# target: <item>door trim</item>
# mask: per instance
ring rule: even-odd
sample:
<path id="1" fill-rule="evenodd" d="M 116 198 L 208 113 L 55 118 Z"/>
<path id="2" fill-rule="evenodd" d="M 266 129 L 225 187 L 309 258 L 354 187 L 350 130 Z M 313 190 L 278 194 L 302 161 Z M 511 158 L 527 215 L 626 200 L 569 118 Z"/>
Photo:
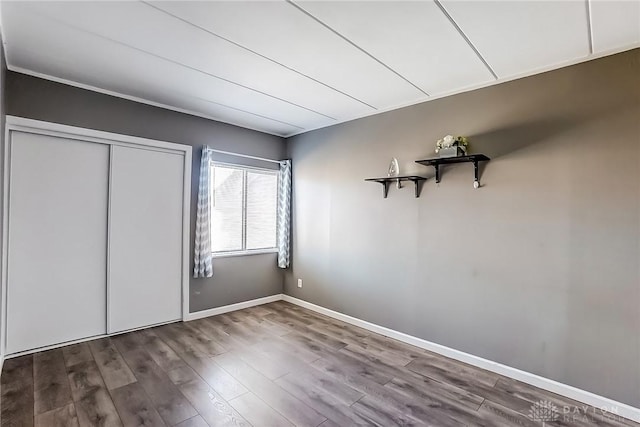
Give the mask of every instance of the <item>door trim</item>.
<path id="1" fill-rule="evenodd" d="M 9 211 L 10 204 L 9 183 L 11 176 L 11 133 L 17 131 L 104 144 L 111 146 L 115 145 L 148 150 L 167 152 L 182 155 L 184 164 L 183 188 L 182 229 L 182 303 L 182 320 L 189 314 L 189 262 L 191 176 L 192 146 L 113 133 L 8 115 L 6 119 L 4 147 L 2 151 L 4 170 L 2 187 L 3 191 L 2 202 L 2 257 L 1 262 L 2 274 L 0 280 L 3 313 L 0 320 L 0 354 L 6 356 L 8 323 L 8 303 L 7 299 L 8 281 L 8 248 L 10 224 Z M 109 275 L 107 266 L 107 294 L 109 287 Z M 109 243 L 107 238 L 107 258 Z"/>

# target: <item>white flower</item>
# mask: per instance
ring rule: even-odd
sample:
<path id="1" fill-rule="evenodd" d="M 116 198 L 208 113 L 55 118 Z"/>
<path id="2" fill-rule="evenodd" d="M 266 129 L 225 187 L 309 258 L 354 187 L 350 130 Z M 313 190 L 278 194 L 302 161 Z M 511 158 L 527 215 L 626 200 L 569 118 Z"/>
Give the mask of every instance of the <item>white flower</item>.
<path id="1" fill-rule="evenodd" d="M 455 138 L 451 135 L 446 135 L 443 139 L 443 145 L 446 147 L 451 147 L 455 141 Z"/>

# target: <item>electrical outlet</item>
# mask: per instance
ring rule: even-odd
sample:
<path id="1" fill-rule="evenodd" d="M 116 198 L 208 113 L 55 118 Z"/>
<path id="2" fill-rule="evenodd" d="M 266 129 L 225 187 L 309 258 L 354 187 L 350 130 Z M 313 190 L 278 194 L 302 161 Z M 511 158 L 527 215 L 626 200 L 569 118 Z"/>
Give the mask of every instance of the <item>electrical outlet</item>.
<path id="1" fill-rule="evenodd" d="M 297 284 L 298 288 L 302 288 L 303 286 L 303 281 L 302 279 L 298 279 L 297 282 Z"/>

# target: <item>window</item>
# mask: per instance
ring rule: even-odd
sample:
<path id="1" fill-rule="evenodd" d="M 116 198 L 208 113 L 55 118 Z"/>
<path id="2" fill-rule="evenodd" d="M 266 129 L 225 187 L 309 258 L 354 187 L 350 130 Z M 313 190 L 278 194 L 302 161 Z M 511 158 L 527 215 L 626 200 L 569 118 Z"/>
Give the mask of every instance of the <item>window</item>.
<path id="1" fill-rule="evenodd" d="M 250 168 L 241 166 L 213 163 L 211 177 L 212 204 L 211 211 L 211 221 L 212 253 L 218 254 L 249 253 L 259 251 L 275 251 L 277 236 L 277 216 L 278 172 L 270 170 Z"/>

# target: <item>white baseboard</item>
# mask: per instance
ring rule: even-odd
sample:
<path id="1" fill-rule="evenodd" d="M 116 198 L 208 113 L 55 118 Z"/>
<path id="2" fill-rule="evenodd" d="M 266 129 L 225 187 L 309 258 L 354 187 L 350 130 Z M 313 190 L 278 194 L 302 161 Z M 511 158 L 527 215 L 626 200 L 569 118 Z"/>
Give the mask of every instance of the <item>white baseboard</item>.
<path id="1" fill-rule="evenodd" d="M 288 295 L 282 295 L 282 300 L 359 327 L 456 360 L 505 376 L 595 407 L 640 423 L 640 409 L 584 390 L 537 375 L 441 345 L 388 328 L 334 311 Z"/>
<path id="2" fill-rule="evenodd" d="M 284 296 L 281 294 L 274 295 L 238 303 L 190 313 L 185 316 L 184 321 L 189 321 L 222 314 L 247 308 L 272 302 L 282 300 Z"/>

